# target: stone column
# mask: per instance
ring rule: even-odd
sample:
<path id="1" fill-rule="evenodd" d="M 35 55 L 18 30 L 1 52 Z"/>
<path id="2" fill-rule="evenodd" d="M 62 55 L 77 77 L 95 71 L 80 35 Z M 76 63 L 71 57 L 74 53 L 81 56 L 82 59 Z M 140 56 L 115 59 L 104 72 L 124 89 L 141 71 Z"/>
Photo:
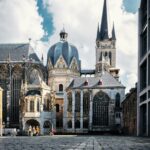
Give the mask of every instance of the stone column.
<path id="1" fill-rule="evenodd" d="M 30 102 L 28 98 L 27 101 L 27 112 L 30 112 Z"/>
<path id="2" fill-rule="evenodd" d="M 92 91 L 90 91 L 90 103 L 89 116 L 89 129 L 92 130 L 92 125 L 93 119 L 92 121 L 93 117 L 93 104 L 92 95 Z"/>
<path id="3" fill-rule="evenodd" d="M 72 93 L 72 129 L 74 132 L 75 126 L 75 90 L 73 90 Z"/>
<path id="4" fill-rule="evenodd" d="M 81 90 L 80 95 L 80 129 L 83 129 L 83 90 Z"/>

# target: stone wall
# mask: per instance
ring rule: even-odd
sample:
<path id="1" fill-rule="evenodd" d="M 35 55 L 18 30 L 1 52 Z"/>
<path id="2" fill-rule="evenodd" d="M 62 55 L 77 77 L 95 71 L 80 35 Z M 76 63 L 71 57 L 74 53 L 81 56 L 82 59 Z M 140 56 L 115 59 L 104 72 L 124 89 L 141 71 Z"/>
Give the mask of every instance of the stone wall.
<path id="1" fill-rule="evenodd" d="M 134 88 L 129 91 L 131 92 L 127 94 L 125 99 L 122 103 L 123 115 L 123 133 L 127 135 L 134 135 L 132 136 L 136 135 L 137 129 L 137 88 Z"/>

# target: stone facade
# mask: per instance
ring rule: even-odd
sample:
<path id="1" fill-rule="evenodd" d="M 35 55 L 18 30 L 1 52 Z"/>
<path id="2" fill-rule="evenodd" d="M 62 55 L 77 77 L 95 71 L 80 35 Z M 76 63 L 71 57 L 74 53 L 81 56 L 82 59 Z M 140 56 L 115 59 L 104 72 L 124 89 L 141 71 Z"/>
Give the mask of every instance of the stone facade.
<path id="1" fill-rule="evenodd" d="M 123 118 L 122 116 L 123 122 L 123 126 L 122 124 L 123 129 L 123 133 L 126 135 L 129 135 L 136 136 L 137 132 L 137 88 L 132 88 L 128 94 L 127 94 L 125 99 L 123 100 L 122 105 L 122 112 Z"/>
<path id="2" fill-rule="evenodd" d="M 73 133 L 78 132 L 103 131 L 110 131 L 119 130 L 121 126 L 121 119 L 122 115 L 121 110 L 121 103 L 125 95 L 125 88 L 119 80 L 119 69 L 116 68 L 116 39 L 114 26 L 113 26 L 111 38 L 108 35 L 107 10 L 106 0 L 105 0 L 104 5 L 102 19 L 101 29 L 98 28 L 96 43 L 96 68 L 92 70 L 81 70 L 81 62 L 79 58 L 78 49 L 66 40 L 68 36 L 64 28 L 60 33 L 60 41 L 50 47 L 47 54 L 47 62 L 46 66 L 43 65 L 43 61 L 38 58 L 30 44 L 0 44 L 0 51 L 4 54 L 2 58 L 0 54 L 0 85 L 4 89 L 3 96 L 3 111 L 5 112 L 3 115 L 3 120 L 8 128 L 20 128 L 20 130 L 30 134 L 33 129 L 33 133 L 37 129 L 41 135 L 48 134 L 54 129 L 58 132 L 71 132 Z M 92 74 L 92 77 L 82 77 L 81 74 Z"/>

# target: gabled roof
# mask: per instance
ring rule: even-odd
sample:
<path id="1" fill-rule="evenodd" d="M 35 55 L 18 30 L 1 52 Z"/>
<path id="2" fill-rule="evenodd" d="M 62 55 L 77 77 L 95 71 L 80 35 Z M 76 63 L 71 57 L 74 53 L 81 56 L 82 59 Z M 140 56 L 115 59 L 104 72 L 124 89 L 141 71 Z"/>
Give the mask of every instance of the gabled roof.
<path id="1" fill-rule="evenodd" d="M 79 77 L 74 79 L 71 83 L 68 88 L 73 88 L 77 89 L 80 88 L 78 89 L 82 88 L 84 89 L 85 88 L 125 88 L 125 86 L 124 86 L 109 73 L 106 70 L 103 75 L 100 77 Z M 84 84 L 86 80 L 87 82 L 88 80 L 88 85 L 85 86 Z M 100 85 L 98 84 L 100 80 L 102 81 L 102 85 Z"/>
<path id="2" fill-rule="evenodd" d="M 7 61 L 8 59 L 8 57 L 10 57 L 9 59 L 12 61 L 23 61 L 23 58 L 29 59 L 40 62 L 40 60 L 36 54 L 33 49 L 30 45 L 29 43 L 23 43 L 19 44 L 0 44 L 0 61 Z"/>

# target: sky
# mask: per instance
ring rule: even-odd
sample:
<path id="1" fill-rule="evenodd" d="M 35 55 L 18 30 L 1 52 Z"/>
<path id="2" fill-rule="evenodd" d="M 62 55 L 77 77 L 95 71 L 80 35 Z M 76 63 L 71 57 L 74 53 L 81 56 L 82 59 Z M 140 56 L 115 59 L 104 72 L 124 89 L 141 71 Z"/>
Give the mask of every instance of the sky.
<path id="1" fill-rule="evenodd" d="M 43 54 L 45 62 L 47 58 L 47 53 L 50 47 L 55 43 L 59 41 L 59 34 L 60 30 L 64 27 L 68 34 L 68 41 L 77 47 L 81 61 L 82 65 L 82 69 L 95 69 L 95 43 L 97 27 L 98 22 L 102 23 L 101 22 L 102 9 L 104 0 L 37 0 L 27 0 L 23 1 L 17 0 L 0 0 L 0 16 L 1 20 L 0 25 L 0 43 L 17 43 L 28 42 L 29 37 L 32 39 L 31 43 L 39 57 Z M 111 32 L 113 21 L 115 26 L 117 41 L 117 68 L 120 68 L 120 80 L 126 87 L 126 93 L 130 88 L 135 86 L 135 82 L 137 82 L 137 52 L 138 46 L 137 41 L 138 13 L 137 13 L 140 2 L 140 0 L 107 0 L 109 29 Z"/>

